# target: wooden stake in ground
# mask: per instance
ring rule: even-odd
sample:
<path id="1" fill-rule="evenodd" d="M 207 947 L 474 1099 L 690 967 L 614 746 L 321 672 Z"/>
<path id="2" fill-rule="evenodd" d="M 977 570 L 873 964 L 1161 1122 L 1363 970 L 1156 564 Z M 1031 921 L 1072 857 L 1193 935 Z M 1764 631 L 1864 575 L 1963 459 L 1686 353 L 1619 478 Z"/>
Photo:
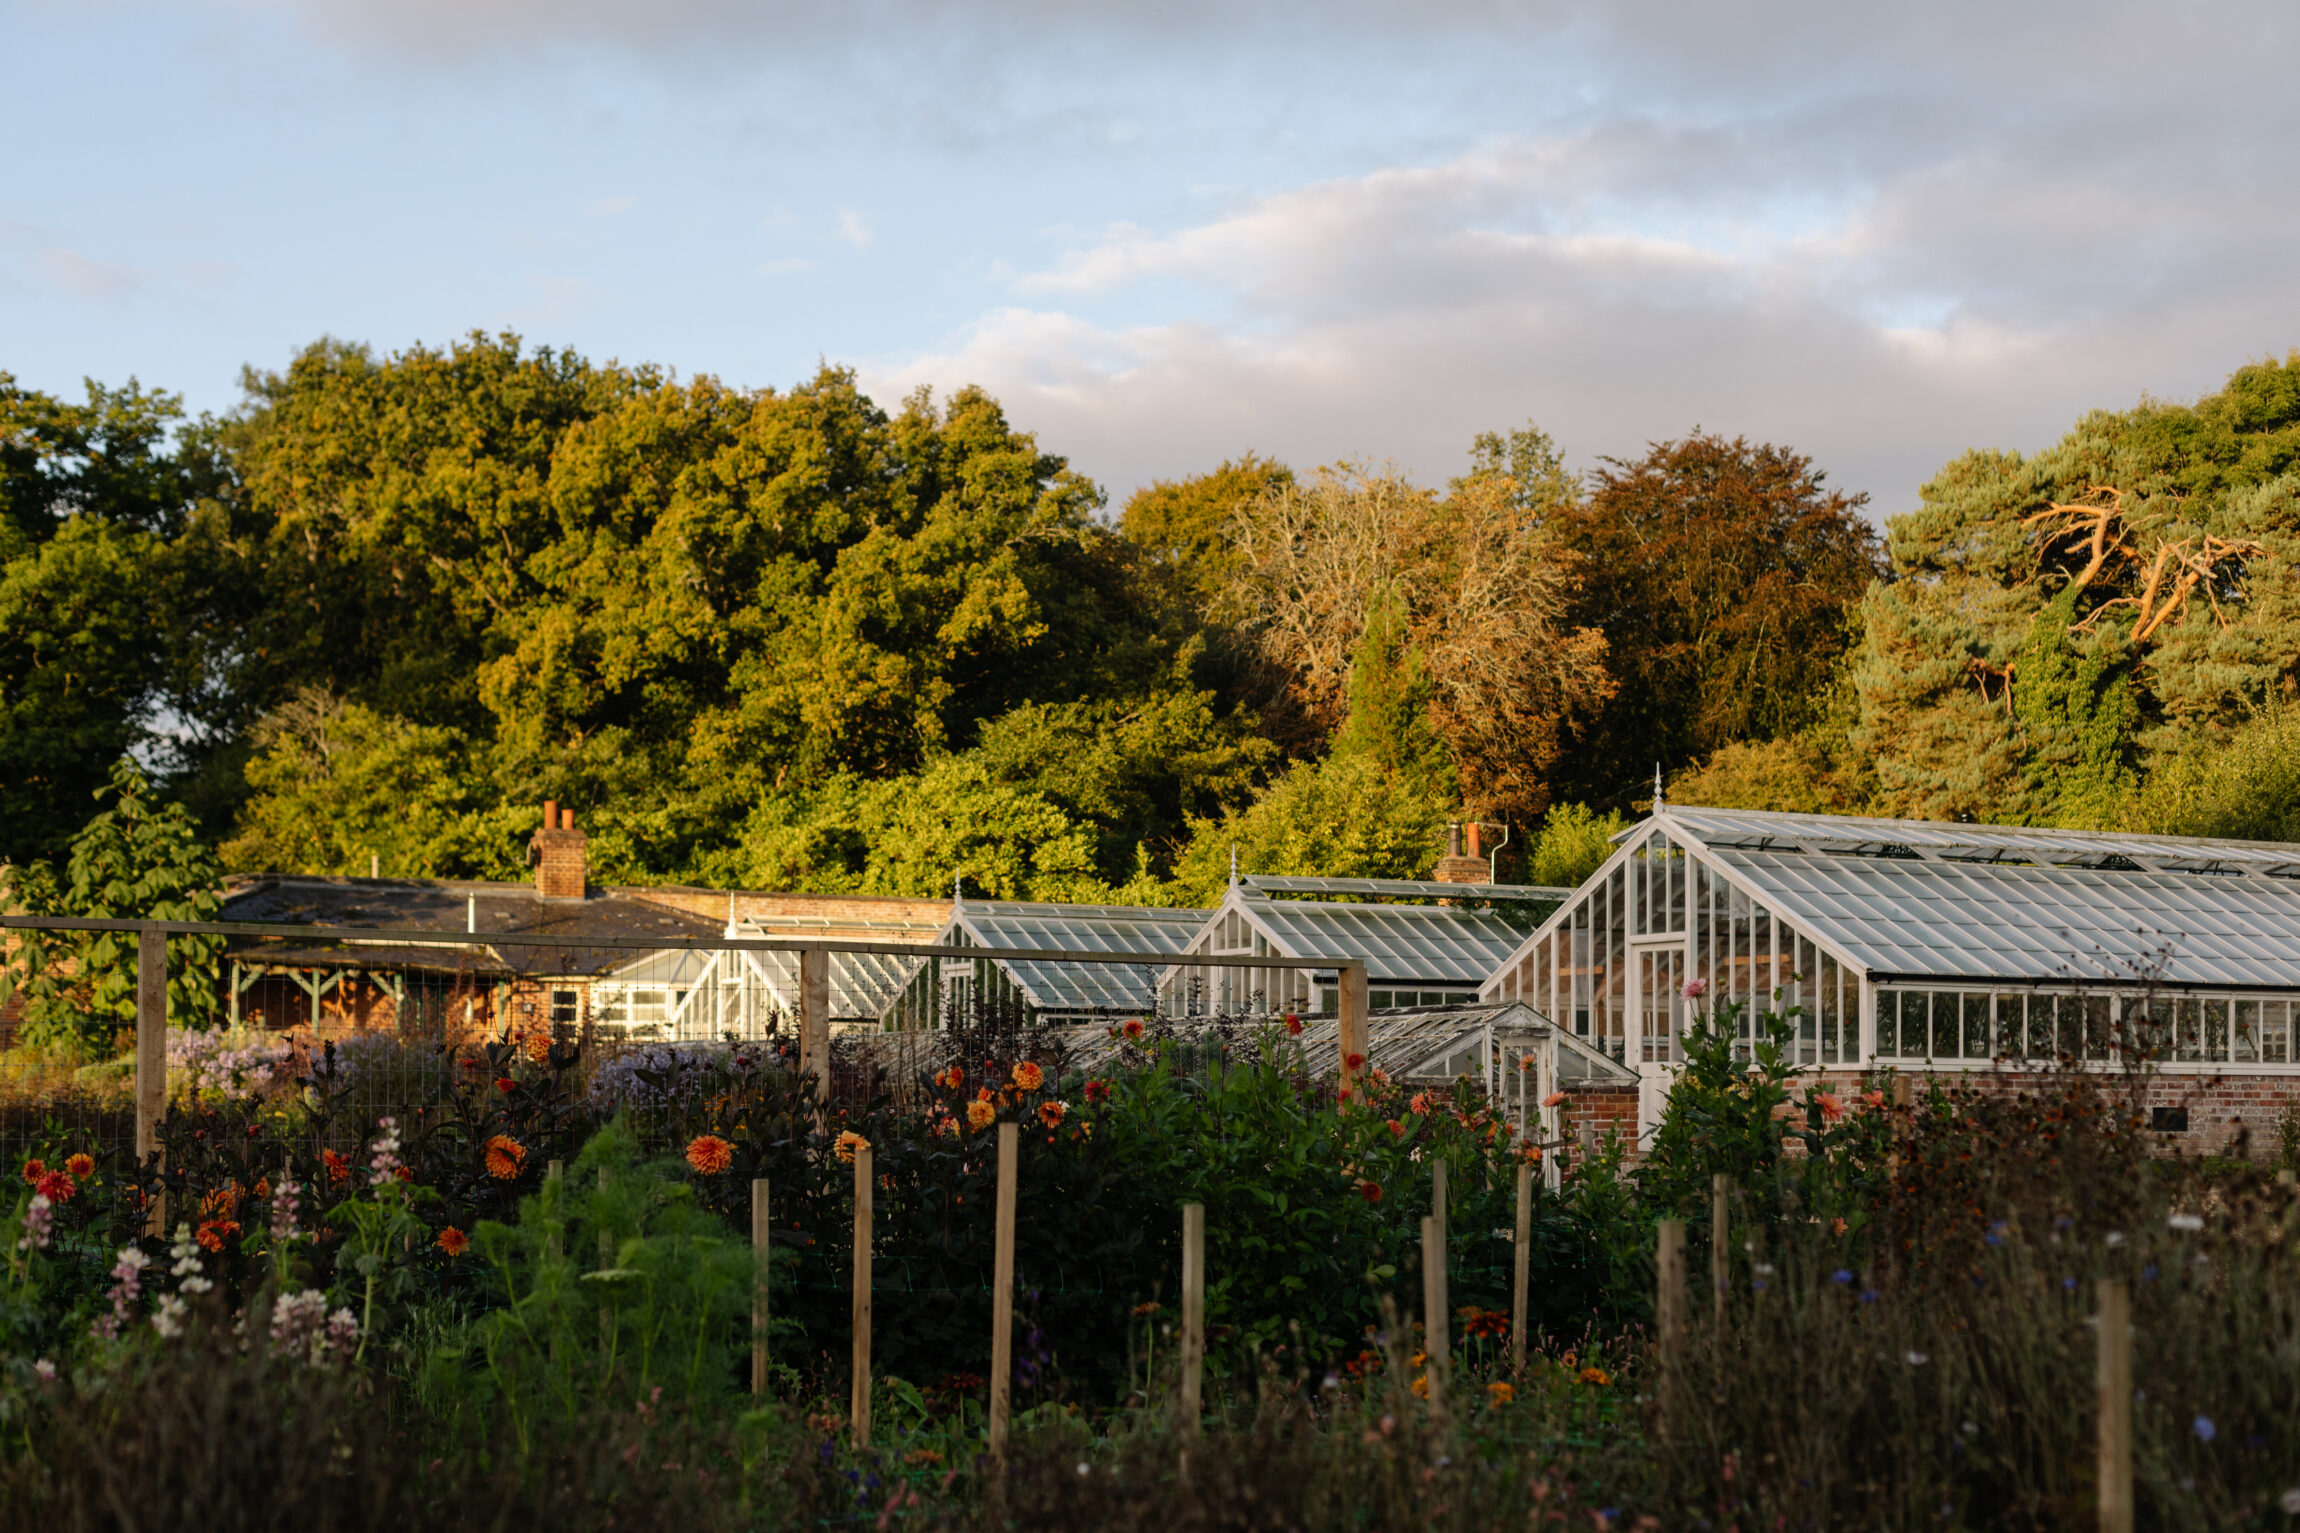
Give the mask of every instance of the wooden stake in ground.
<path id="1" fill-rule="evenodd" d="M 1195 1203 L 1182 1206 L 1182 1330 L 1180 1346 L 1180 1426 L 1186 1438 L 1195 1438 L 1199 1433 L 1202 1411 L 1202 1375 L 1205 1339 L 1204 1314 L 1205 1290 L 1205 1246 L 1204 1205 Z"/>
<path id="2" fill-rule="evenodd" d="M 989 1451 L 994 1461 L 1003 1466 L 1007 1445 L 1012 1357 L 1012 1304 L 1015 1279 L 1015 1239 L 1018 1142 L 1018 1127 L 1013 1121 L 999 1124 L 995 1212 L 994 1264 L 988 1425 Z"/>
<path id="3" fill-rule="evenodd" d="M 1712 1179 L 1712 1228 L 1711 1255 L 1714 1319 L 1720 1337 L 1725 1327 L 1731 1282 L 1730 1207 L 1732 1184 L 1730 1176 L 1717 1172 Z"/>
<path id="4" fill-rule="evenodd" d="M 767 1393 L 769 1369 L 769 1320 L 770 1316 L 769 1259 L 771 1228 L 768 1178 L 753 1179 L 751 1191 L 751 1232 L 756 1270 L 752 1312 L 751 1393 L 762 1400 Z"/>
<path id="5" fill-rule="evenodd" d="M 1512 1376 L 1522 1376 L 1525 1367 L 1529 1288 L 1533 1167 L 1521 1160 L 1517 1166 L 1515 1240 L 1512 1288 Z"/>
<path id="6" fill-rule="evenodd" d="M 1660 1379 L 1658 1416 L 1662 1441 L 1669 1441 L 1674 1427 L 1673 1417 L 1681 1392 L 1687 1304 L 1687 1269 L 1684 1222 L 1666 1219 L 1657 1225 L 1657 1289 L 1656 1324 Z"/>
<path id="7" fill-rule="evenodd" d="M 851 1437 L 856 1448 L 869 1446 L 871 1399 L 872 1250 L 873 1180 L 871 1146 L 861 1144 L 854 1151 L 854 1208 L 855 1212 L 852 1321 L 853 1325 L 852 1380 L 850 1407 Z"/>
<path id="8" fill-rule="evenodd" d="M 2132 1533 L 2134 1526 L 2131 1329 L 2129 1287 L 2124 1279 L 2102 1279 L 2096 1284 L 2099 1415 L 2098 1440 L 2098 1525 L 2101 1533 Z"/>
<path id="9" fill-rule="evenodd" d="M 156 923 L 146 923 L 139 933 L 136 995 L 135 1106 L 136 1157 L 140 1165 L 161 1151 L 158 1132 L 166 1107 L 167 954 L 165 934 Z M 153 1193 L 147 1218 L 147 1233 L 165 1234 L 165 1194 Z"/>
<path id="10" fill-rule="evenodd" d="M 1370 1048 L 1367 1024 L 1368 1004 L 1367 972 L 1363 964 L 1345 965 L 1338 973 L 1338 1042 L 1340 1054 L 1340 1082 L 1343 1089 L 1354 1094 L 1358 1091 L 1361 1075 L 1370 1063 Z"/>
<path id="11" fill-rule="evenodd" d="M 802 1076 L 812 1073 L 823 1106 L 818 1116 L 818 1130 L 828 1132 L 828 1103 L 831 1086 L 831 1061 L 829 1039 L 829 950 L 806 947 L 799 954 L 800 1046 L 798 1064 Z"/>
<path id="12" fill-rule="evenodd" d="M 1424 1347 L 1429 1403 L 1434 1416 L 1444 1413 L 1444 1396 L 1450 1370 L 1450 1329 L 1447 1286 L 1447 1253 L 1442 1225 L 1433 1215 L 1421 1221 L 1424 1312 Z"/>
<path id="13" fill-rule="evenodd" d="M 1432 1165 L 1432 1190 L 1431 1217 L 1436 1220 L 1442 1250 L 1447 1234 L 1447 1214 L 1449 1198 L 1448 1179 L 1448 1164 L 1442 1155 L 1434 1159 Z"/>

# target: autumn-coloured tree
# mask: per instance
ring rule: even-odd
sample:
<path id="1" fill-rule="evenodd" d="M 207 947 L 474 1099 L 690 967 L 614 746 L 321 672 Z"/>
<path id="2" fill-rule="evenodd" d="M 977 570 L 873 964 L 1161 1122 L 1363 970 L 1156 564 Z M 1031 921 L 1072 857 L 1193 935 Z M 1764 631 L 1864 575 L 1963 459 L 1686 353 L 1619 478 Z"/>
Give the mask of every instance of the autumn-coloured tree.
<path id="1" fill-rule="evenodd" d="M 1639 460 L 1604 459 L 1585 498 L 1558 506 L 1548 521 L 1558 537 L 1581 555 L 1588 573 L 1569 618 L 1604 634 L 1618 690 L 1594 720 L 1578 731 L 1559 773 L 1558 794 L 1602 805 L 1624 805 L 1648 788 L 1656 764 L 1672 771 L 1737 741 L 1785 736 L 1807 723 L 1821 706 L 1846 639 L 1847 618 L 1879 571 L 1876 535 L 1860 513 L 1866 497 L 1832 490 L 1810 459 L 1787 448 L 1699 433 L 1654 446 Z"/>
<path id="2" fill-rule="evenodd" d="M 1335 731 L 1345 722 L 1352 667 L 1377 602 L 1395 601 L 1419 686 L 1426 689 L 1428 721 L 1458 770 L 1461 799 L 1477 813 L 1526 823 L 1546 808 L 1548 774 L 1557 758 L 1561 726 L 1610 695 L 1604 640 L 1569 618 L 1582 581 L 1580 562 L 1515 498 L 1516 482 L 1503 474 L 1473 474 L 1442 497 L 1393 471 L 1342 464 L 1266 495 L 1239 521 L 1234 536 L 1241 563 L 1221 606 L 1289 676 L 1309 709 Z"/>

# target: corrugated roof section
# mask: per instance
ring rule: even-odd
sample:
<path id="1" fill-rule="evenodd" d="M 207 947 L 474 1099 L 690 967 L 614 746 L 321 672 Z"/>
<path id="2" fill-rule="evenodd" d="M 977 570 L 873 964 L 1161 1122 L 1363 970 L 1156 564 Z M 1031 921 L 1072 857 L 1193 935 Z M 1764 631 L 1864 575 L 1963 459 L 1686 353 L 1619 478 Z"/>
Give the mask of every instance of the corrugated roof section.
<path id="1" fill-rule="evenodd" d="M 2162 982 L 2231 988 L 2300 987 L 2300 880 L 1963 861 L 1930 861 L 1711 846 L 1706 855 L 1745 881 L 1758 897 L 1876 974 L 2090 983 Z"/>
<path id="2" fill-rule="evenodd" d="M 1489 912 L 1457 907 L 1400 905 L 1364 905 L 1251 898 L 1237 907 L 1263 926 L 1289 955 L 1363 958 L 1371 984 L 1414 982 L 1480 985 L 1523 939 L 1523 933 Z"/>

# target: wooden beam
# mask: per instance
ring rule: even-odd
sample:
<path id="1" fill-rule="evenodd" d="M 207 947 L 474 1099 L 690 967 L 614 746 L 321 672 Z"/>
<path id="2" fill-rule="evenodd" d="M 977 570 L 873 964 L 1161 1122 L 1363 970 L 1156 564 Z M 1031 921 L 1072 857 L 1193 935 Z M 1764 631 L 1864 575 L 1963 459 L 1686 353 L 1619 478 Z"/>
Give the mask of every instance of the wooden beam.
<path id="1" fill-rule="evenodd" d="M 827 1111 L 831 1082 L 831 1060 L 829 1040 L 829 950 L 822 948 L 809 948 L 801 951 L 799 969 L 800 1031 L 799 1069 L 802 1075 L 813 1073 L 825 1110 L 822 1122 L 827 1132 Z"/>
<path id="2" fill-rule="evenodd" d="M 1675 1415 L 1683 1390 L 1682 1376 L 1687 1300 L 1687 1271 L 1684 1222 L 1666 1219 L 1657 1224 L 1657 1290 L 1656 1325 L 1659 1360 L 1659 1434 L 1663 1442 L 1670 1442 L 1677 1425 Z"/>
<path id="3" fill-rule="evenodd" d="M 2098 1411 L 2097 1507 L 2099 1533 L 2133 1533 L 2135 1511 L 2134 1502 L 2130 1293 L 2125 1279 L 2102 1279 L 2096 1284 Z"/>
<path id="4" fill-rule="evenodd" d="M 1450 1373 L 1450 1325 L 1446 1242 L 1442 1223 L 1434 1215 L 1421 1221 L 1424 1316 L 1424 1345 L 1428 1398 L 1433 1417 L 1443 1418 L 1446 1407 L 1445 1395 Z"/>
<path id="5" fill-rule="evenodd" d="M 1356 1091 L 1361 1071 L 1370 1066 L 1367 1020 L 1368 1008 L 1367 970 L 1361 962 L 1341 967 L 1338 977 L 1339 1046 L 1341 1058 L 1341 1084 L 1344 1090 Z"/>
<path id="6" fill-rule="evenodd" d="M 752 1315 L 751 1392 L 755 1398 L 763 1399 L 767 1393 L 769 1368 L 770 1267 L 769 1260 L 771 1228 L 768 1178 L 757 1178 L 752 1181 L 751 1230 L 755 1267 Z"/>
<path id="7" fill-rule="evenodd" d="M 1522 1377 L 1526 1364 L 1531 1240 L 1532 1187 L 1533 1167 L 1521 1160 L 1517 1167 L 1515 1237 L 1512 1289 L 1512 1371 L 1514 1377 Z"/>
<path id="8" fill-rule="evenodd" d="M 1018 1124 L 1005 1122 L 998 1125 L 998 1153 L 995 1204 L 994 1267 L 992 1299 L 991 1362 L 988 1423 L 989 1452 L 994 1462 L 1003 1469 L 1007 1446 L 1012 1366 L 1012 1305 L 1015 1276 L 1016 1195 L 1018 1174 Z"/>
<path id="9" fill-rule="evenodd" d="M 1202 1416 L 1202 1378 L 1205 1344 L 1205 1245 L 1204 1204 L 1194 1203 L 1182 1207 L 1182 1318 L 1179 1426 L 1186 1440 L 1197 1438 Z"/>
<path id="10" fill-rule="evenodd" d="M 871 1147 L 866 1143 L 857 1147 L 854 1154 L 853 1336 L 850 1406 L 850 1432 L 853 1445 L 859 1449 L 869 1447 L 871 1427 L 872 1228 L 874 1184 Z"/>
<path id="11" fill-rule="evenodd" d="M 163 1154 L 158 1130 L 166 1109 L 167 937 L 158 924 L 147 924 L 138 934 L 137 954 L 135 1074 L 136 1154 L 139 1164 L 148 1164 Z M 165 1231 L 165 1196 L 154 1194 L 146 1228 L 155 1235 Z"/>

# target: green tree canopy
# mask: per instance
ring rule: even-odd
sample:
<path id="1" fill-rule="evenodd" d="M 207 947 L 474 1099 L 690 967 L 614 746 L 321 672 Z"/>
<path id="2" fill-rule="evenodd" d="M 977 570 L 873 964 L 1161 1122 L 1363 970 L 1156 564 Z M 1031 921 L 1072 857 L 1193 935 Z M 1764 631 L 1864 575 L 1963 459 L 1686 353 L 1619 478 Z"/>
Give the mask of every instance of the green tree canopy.
<path id="1" fill-rule="evenodd" d="M 2223 390 L 2189 405 L 2157 403 L 2087 416 L 2056 446 L 2032 458 L 1999 451 L 1972 451 L 1950 463 L 1924 487 L 1919 508 L 1892 520 L 1888 545 L 1894 579 L 1873 589 L 1863 607 L 1864 640 L 1852 672 L 1860 703 L 1855 742 L 1874 755 L 1882 808 L 1922 817 L 2105 824 L 2154 755 L 2221 738 L 2262 708 L 2293 696 L 2300 665 L 2300 391 L 2300 354 L 2239 369 Z"/>
<path id="2" fill-rule="evenodd" d="M 158 804 L 142 771 L 126 756 L 114 763 L 108 783 L 93 796 L 105 805 L 74 834 L 62 874 L 45 861 L 0 870 L 0 905 L 26 914 L 106 920 L 214 920 L 221 906 L 221 869 L 183 804 Z M 19 990 L 24 995 L 25 1039 L 37 1045 L 79 1044 L 108 1049 L 115 1029 L 133 1026 L 136 1018 L 137 937 L 115 932 L 27 932 L 0 968 L 0 1006 Z M 179 1026 L 212 1023 L 218 1002 L 213 965 L 223 946 L 218 937 L 170 938 L 169 1018 Z"/>

